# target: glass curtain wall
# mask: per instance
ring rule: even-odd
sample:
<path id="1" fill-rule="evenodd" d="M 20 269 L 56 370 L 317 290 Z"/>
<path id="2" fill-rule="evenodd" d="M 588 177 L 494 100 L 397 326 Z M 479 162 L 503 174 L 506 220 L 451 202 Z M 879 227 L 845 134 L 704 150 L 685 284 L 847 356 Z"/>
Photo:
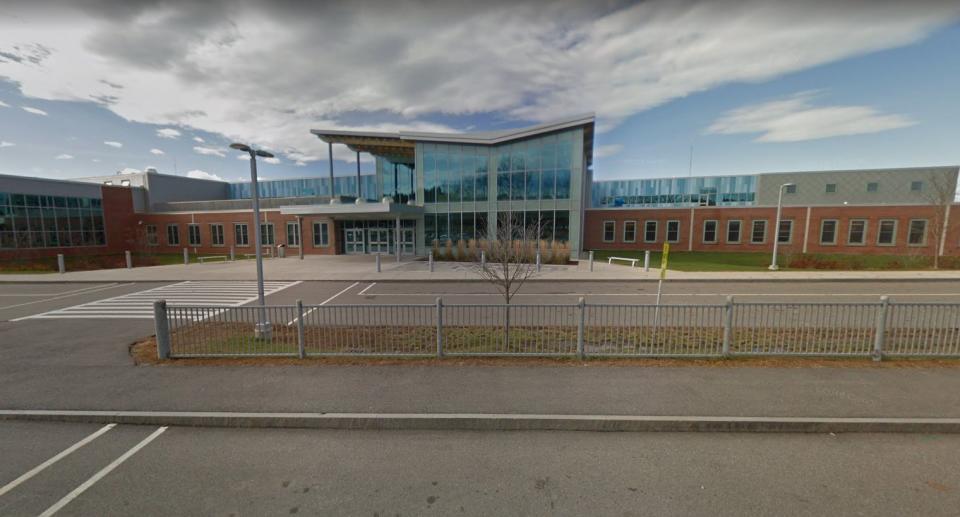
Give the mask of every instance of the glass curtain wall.
<path id="1" fill-rule="evenodd" d="M 314 178 L 307 178 L 258 181 L 258 190 L 260 198 L 314 197 L 319 196 L 330 196 L 329 177 L 316 177 Z M 335 195 L 354 197 L 357 191 L 357 179 L 355 175 L 349 176 L 334 176 Z M 362 174 L 361 179 L 362 194 L 365 199 L 371 201 L 379 201 L 378 178 L 375 174 Z M 250 182 L 244 183 L 230 183 L 229 188 L 230 199 L 249 199 L 251 195 Z"/>
<path id="2" fill-rule="evenodd" d="M 741 176 L 674 178 L 601 181 L 592 184 L 592 202 L 594 207 L 679 207 L 702 206 L 751 206 L 755 204 L 757 181 L 756 176 Z"/>
<path id="3" fill-rule="evenodd" d="M 0 192 L 0 248 L 45 248 L 60 247 L 101 246 L 106 244 L 102 199 L 96 198 L 53 196 L 9 193 Z"/>
<path id="4" fill-rule="evenodd" d="M 393 198 L 396 203 L 406 204 L 407 202 L 416 200 L 416 178 L 413 165 L 405 163 L 393 162 L 387 159 L 378 157 L 376 161 L 378 182 L 383 196 L 389 196 Z"/>

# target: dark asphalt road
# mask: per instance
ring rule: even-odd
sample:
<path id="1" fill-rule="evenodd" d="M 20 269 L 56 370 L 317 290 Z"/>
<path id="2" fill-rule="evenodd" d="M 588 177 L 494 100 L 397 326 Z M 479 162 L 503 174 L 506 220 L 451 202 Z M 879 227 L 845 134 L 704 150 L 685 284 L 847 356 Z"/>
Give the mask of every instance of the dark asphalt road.
<path id="1" fill-rule="evenodd" d="M 894 435 L 805 435 L 577 433 L 551 432 L 391 432 L 169 428 L 63 506 L 56 515 L 371 515 L 954 515 L 960 503 L 960 436 Z M 38 515 L 158 430 L 153 427 L 117 426 L 0 497 L 0 515 Z M 2 422 L 0 430 L 0 487 L 100 428 L 86 425 Z"/>

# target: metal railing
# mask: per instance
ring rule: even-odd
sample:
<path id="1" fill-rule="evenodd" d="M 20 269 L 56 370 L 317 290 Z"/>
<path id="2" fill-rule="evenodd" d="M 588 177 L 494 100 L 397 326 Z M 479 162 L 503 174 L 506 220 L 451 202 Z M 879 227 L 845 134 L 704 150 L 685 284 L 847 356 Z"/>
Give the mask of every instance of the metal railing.
<path id="1" fill-rule="evenodd" d="M 308 305 L 268 306 L 262 309 L 270 325 L 255 333 L 261 307 L 168 306 L 161 300 L 154 305 L 159 357 L 276 356 L 417 356 L 424 357 L 465 356 L 675 357 L 789 356 L 908 357 L 960 357 L 960 303 L 892 303 L 883 296 L 878 303 L 735 303 L 731 297 L 722 305 L 634 305 L 588 304 L 581 298 L 577 304 L 502 305 L 492 304 L 448 305 L 438 298 L 434 304 L 394 305 Z"/>

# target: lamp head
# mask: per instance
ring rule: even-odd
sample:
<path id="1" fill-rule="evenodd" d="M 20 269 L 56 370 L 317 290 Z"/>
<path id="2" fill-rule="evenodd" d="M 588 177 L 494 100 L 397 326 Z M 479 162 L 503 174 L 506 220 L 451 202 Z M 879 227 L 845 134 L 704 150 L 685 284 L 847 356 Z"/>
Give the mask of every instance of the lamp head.
<path id="1" fill-rule="evenodd" d="M 228 146 L 233 149 L 238 150 L 245 152 L 250 152 L 251 148 L 248 146 L 244 144 L 240 143 L 233 143 Z"/>
<path id="2" fill-rule="evenodd" d="M 266 158 L 272 158 L 275 156 L 271 153 L 263 150 L 256 150 L 255 153 L 258 156 Z"/>

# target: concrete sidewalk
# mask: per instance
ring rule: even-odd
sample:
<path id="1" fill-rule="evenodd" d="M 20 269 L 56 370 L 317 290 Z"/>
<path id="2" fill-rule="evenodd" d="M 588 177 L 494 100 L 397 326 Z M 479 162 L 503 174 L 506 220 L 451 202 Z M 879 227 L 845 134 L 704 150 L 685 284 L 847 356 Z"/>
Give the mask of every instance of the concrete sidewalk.
<path id="1" fill-rule="evenodd" d="M 457 366 L 455 362 L 441 365 L 295 366 L 133 366 L 126 345 L 150 333 L 149 322 L 115 321 L 105 333 L 102 321 L 72 319 L 68 325 L 55 325 L 48 321 L 30 320 L 16 323 L 0 323 L 0 409 L 41 410 L 286 412 L 337 413 L 463 413 L 596 415 L 887 418 L 960 418 L 960 371 L 956 368 L 876 368 L 867 363 L 857 368 L 659 367 L 615 367 L 594 363 L 584 366 Z"/>
<path id="2" fill-rule="evenodd" d="M 354 281 L 479 281 L 479 277 L 468 263 L 435 262 L 434 272 L 430 272 L 427 261 L 405 259 L 398 263 L 391 257 L 382 257 L 380 274 L 376 271 L 375 257 L 367 255 L 340 255 L 336 256 L 308 256 L 301 260 L 295 257 L 268 259 L 264 261 L 265 278 L 272 281 L 323 280 Z M 214 262 L 121 269 L 69 272 L 62 274 L 0 274 L 0 282 L 112 282 L 210 280 L 254 280 L 256 276 L 255 261 L 244 260 L 232 262 Z M 841 280 L 960 280 L 960 271 L 935 271 L 785 271 L 693 272 L 669 271 L 668 278 L 672 280 L 702 281 Z M 592 272 L 585 260 L 576 265 L 544 265 L 541 273 L 534 277 L 533 281 L 594 281 L 657 280 L 660 272 L 654 268 L 645 273 L 641 267 L 636 268 L 596 261 Z"/>

